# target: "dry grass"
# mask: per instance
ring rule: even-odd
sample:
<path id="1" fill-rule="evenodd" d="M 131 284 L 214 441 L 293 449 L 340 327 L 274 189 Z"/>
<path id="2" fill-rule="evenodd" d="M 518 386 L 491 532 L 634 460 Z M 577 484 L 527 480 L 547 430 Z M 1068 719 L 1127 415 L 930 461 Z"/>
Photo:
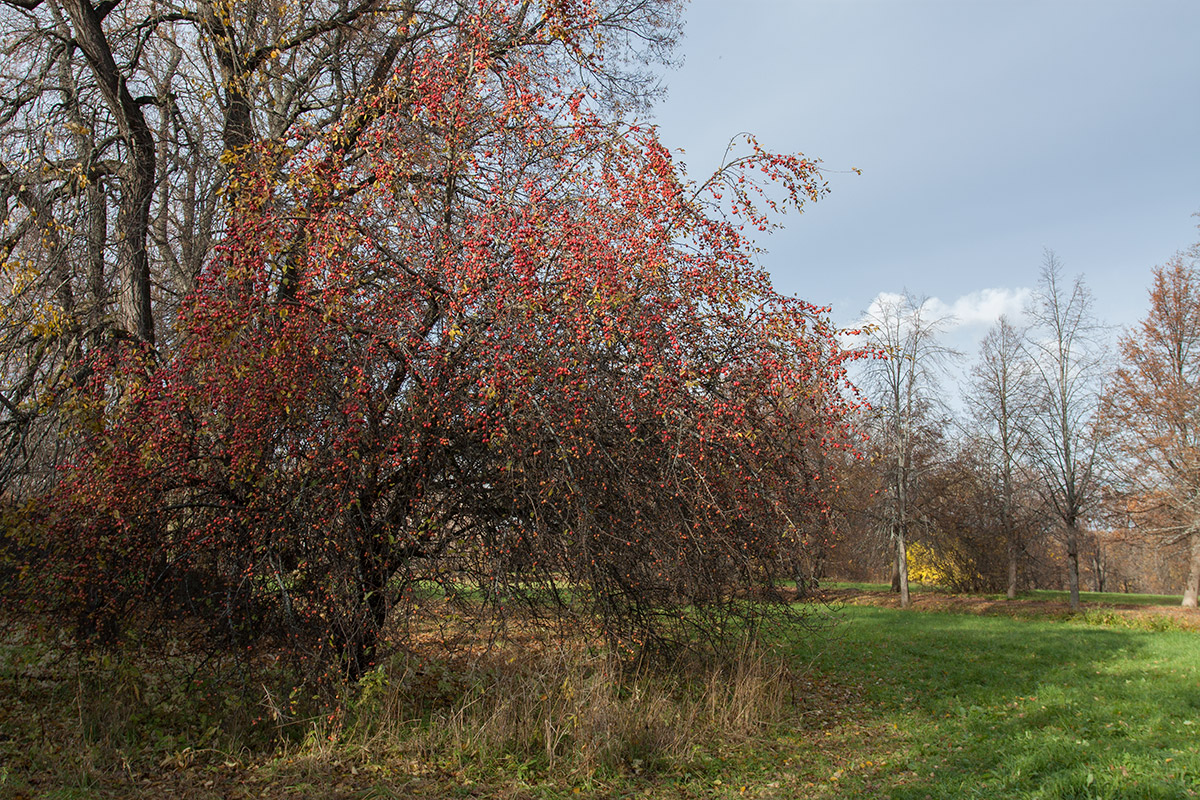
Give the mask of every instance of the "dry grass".
<path id="1" fill-rule="evenodd" d="M 612 657 L 590 653 L 582 647 L 561 647 L 533 652 L 498 651 L 468 664 L 424 661 L 408 656 L 376 670 L 363 681 L 362 691 L 342 729 L 331 733 L 343 753 L 346 746 L 442 766 L 456 773 L 486 773 L 498 766 L 516 766 L 542 776 L 589 776 L 600 773 L 657 771 L 685 763 L 699 750 L 728 748 L 746 741 L 784 712 L 791 682 L 783 665 L 752 649 L 720 664 L 696 665 L 664 671 L 638 670 Z"/>
<path id="2" fill-rule="evenodd" d="M 414 787 L 469 783 L 497 787 L 538 784 L 599 786 L 631 778 L 681 774 L 700 760 L 748 751 L 786 715 L 795 713 L 795 682 L 781 659 L 749 646 L 730 656 L 646 668 L 605 652 L 584 635 L 553 639 L 525 630 L 504 641 L 473 637 L 465 628 L 454 651 L 432 637 L 387 660 L 335 701 L 293 688 L 264 663 L 251 672 L 229 668 L 202 683 L 176 663 L 149 657 L 67 657 L 57 641 L 30 636 L 3 642 L 3 678 L 14 702 L 0 716 L 0 798 L 39 796 L 45 791 L 101 797 L 214 796 L 282 796 L 307 785 L 345 786 L 328 796 L 348 796 L 375 785 Z"/>

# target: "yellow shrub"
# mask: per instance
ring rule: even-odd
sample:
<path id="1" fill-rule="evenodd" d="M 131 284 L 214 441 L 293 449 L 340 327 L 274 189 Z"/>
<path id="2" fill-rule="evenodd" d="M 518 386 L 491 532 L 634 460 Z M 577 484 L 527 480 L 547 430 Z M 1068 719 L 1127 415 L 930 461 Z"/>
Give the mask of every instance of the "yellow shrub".
<path id="1" fill-rule="evenodd" d="M 939 550 L 921 543 L 908 544 L 907 553 L 909 579 L 913 582 L 928 585 L 936 585 L 957 590 L 970 589 L 979 583 L 982 579 L 973 560 L 952 550 Z"/>

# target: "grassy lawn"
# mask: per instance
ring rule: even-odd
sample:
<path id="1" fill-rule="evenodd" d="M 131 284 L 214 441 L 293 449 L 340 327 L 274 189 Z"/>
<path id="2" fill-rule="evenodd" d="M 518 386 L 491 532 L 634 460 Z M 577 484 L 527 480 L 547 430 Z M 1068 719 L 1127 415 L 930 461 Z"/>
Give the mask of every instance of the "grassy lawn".
<path id="1" fill-rule="evenodd" d="M 1182 595 L 1159 595 L 1109 592 L 1094 592 L 1080 591 L 1080 603 L 1089 603 L 1113 605 L 1125 604 L 1146 605 L 1160 605 L 1179 606 L 1182 601 Z M 1059 601 L 1066 601 L 1070 598 L 1067 591 L 1034 590 L 1022 593 L 1021 597 Z"/>
<path id="2" fill-rule="evenodd" d="M 913 798 L 1200 798 L 1200 636 L 1195 632 L 1108 626 L 1089 620 L 1036 619 L 849 606 L 836 613 L 837 627 L 823 640 L 783 637 L 770 648 L 792 666 L 787 679 L 766 672 L 710 676 L 705 683 L 662 685 L 652 679 L 630 682 L 570 665 L 565 679 L 560 673 L 464 680 L 455 672 L 394 666 L 375 675 L 354 714 L 336 725 L 314 724 L 270 749 L 176 736 L 167 731 L 168 711 L 142 711 L 124 731 L 121 747 L 94 744 L 100 733 L 75 730 L 71 721 L 87 717 L 76 689 L 5 679 L 11 703 L 0 714 L 0 797 L 319 797 L 358 798 L 416 797 Z M 177 695 L 169 714 L 181 712 Z"/>
<path id="3" fill-rule="evenodd" d="M 1080 601 L 1085 604 L 1110 605 L 1155 605 L 1178 606 L 1182 600 L 1182 595 L 1161 595 L 1111 592 L 1096 592 L 1080 591 Z M 1064 602 L 1070 600 L 1068 591 L 1046 590 L 1032 590 L 1023 592 L 1018 595 L 1018 600 L 1038 600 Z M 860 582 L 832 582 L 828 584 L 823 584 L 823 588 L 836 589 L 849 589 L 866 592 L 880 592 L 889 591 L 889 584 Z M 913 583 L 909 585 L 912 593 L 938 592 L 943 590 L 936 587 Z M 1001 593 L 989 593 L 980 596 L 996 599 L 1004 599 L 1005 595 Z"/>
<path id="4" fill-rule="evenodd" d="M 854 607 L 845 609 L 839 635 L 819 649 L 808 643 L 792 646 L 792 656 L 862 688 L 863 705 L 854 713 L 856 724 L 884 734 L 880 742 L 843 736 L 847 757 L 837 771 L 822 776 L 814 796 L 922 798 L 1005 797 L 1054 798 L 1166 798 L 1200 796 L 1200 638 L 1195 633 L 1138 631 L 1067 622 L 931 613 L 908 613 L 885 608 Z M 837 790 L 820 792 L 837 776 Z"/>

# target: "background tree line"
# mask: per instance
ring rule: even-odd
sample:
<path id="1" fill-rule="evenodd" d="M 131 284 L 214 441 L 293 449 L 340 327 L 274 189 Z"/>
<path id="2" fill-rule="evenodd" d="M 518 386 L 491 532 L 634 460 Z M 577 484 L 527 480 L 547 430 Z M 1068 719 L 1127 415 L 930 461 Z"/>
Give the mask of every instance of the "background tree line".
<path id="1" fill-rule="evenodd" d="M 1108 333 L 1094 315 L 1091 294 L 1081 278 L 1067 279 L 1057 255 L 1047 250 L 1038 287 L 1026 308 L 1022 327 L 1003 316 L 984 337 L 956 407 L 943 401 L 947 361 L 962 358 L 939 339 L 950 319 L 932 319 L 926 302 L 908 294 L 883 301 L 867 320 L 865 346 L 878 355 L 862 370 L 870 407 L 860 422 L 870 433 L 866 460 L 841 459 L 840 513 L 846 528 L 838 540 L 831 573 L 846 577 L 876 577 L 890 560 L 894 588 L 907 606 L 908 570 L 918 569 L 921 580 L 965 590 L 1005 590 L 1011 599 L 1022 588 L 1066 588 L 1076 608 L 1082 574 L 1096 591 L 1184 592 L 1183 605 L 1195 607 L 1200 568 L 1200 544 L 1195 523 L 1198 394 L 1198 249 L 1194 246 L 1153 271 L 1147 317 L 1120 336 L 1114 355 Z"/>

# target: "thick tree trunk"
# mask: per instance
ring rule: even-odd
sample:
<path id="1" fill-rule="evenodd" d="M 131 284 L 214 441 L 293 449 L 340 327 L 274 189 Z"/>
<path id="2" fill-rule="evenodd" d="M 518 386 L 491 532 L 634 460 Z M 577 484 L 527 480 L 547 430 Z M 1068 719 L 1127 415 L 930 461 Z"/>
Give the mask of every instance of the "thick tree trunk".
<path id="1" fill-rule="evenodd" d="M 149 214 L 156 173 L 154 138 L 137 100 L 133 97 L 118 67 L 102 26 L 100 12 L 86 0 L 68 0 L 64 4 L 75 30 L 75 42 L 86 57 L 106 103 L 115 120 L 127 148 L 126 159 L 119 172 L 121 187 L 116 234 L 119 272 L 124 289 L 121 301 L 123 321 L 130 333 L 150 344 L 155 343 L 151 299 L 151 285 L 147 245 L 150 226 Z"/>
<path id="2" fill-rule="evenodd" d="M 1194 531 L 1190 534 L 1191 552 L 1191 559 L 1189 572 L 1181 606 L 1194 609 L 1198 607 L 1198 595 L 1200 595 L 1200 531 Z"/>
<path id="3" fill-rule="evenodd" d="M 98 344 L 100 328 L 106 313 L 108 290 L 105 278 L 106 268 L 104 252 L 107 234 L 107 204 L 97 182 L 93 180 L 87 188 L 86 194 L 87 202 L 87 277 L 89 304 L 88 327 L 93 337 L 93 344 Z"/>
<path id="4" fill-rule="evenodd" d="M 907 558 L 907 550 L 904 531 L 902 527 L 897 530 L 896 562 L 899 581 L 900 608 L 908 608 L 910 604 Z"/>
<path id="5" fill-rule="evenodd" d="M 153 346 L 155 338 L 151 298 L 151 280 L 147 247 L 147 240 L 150 228 L 150 212 L 155 172 L 153 140 L 148 136 L 139 138 L 130 146 L 134 151 L 126 169 L 122 171 L 122 196 L 117 217 L 118 266 L 124 291 L 121 299 L 123 324 L 129 333 Z"/>
<path id="6" fill-rule="evenodd" d="M 1078 530 L 1074 522 L 1067 524 L 1066 532 L 1068 564 L 1068 584 L 1070 600 L 1070 607 L 1072 611 L 1078 611 L 1081 607 L 1079 595 L 1079 567 L 1078 544 Z"/>

